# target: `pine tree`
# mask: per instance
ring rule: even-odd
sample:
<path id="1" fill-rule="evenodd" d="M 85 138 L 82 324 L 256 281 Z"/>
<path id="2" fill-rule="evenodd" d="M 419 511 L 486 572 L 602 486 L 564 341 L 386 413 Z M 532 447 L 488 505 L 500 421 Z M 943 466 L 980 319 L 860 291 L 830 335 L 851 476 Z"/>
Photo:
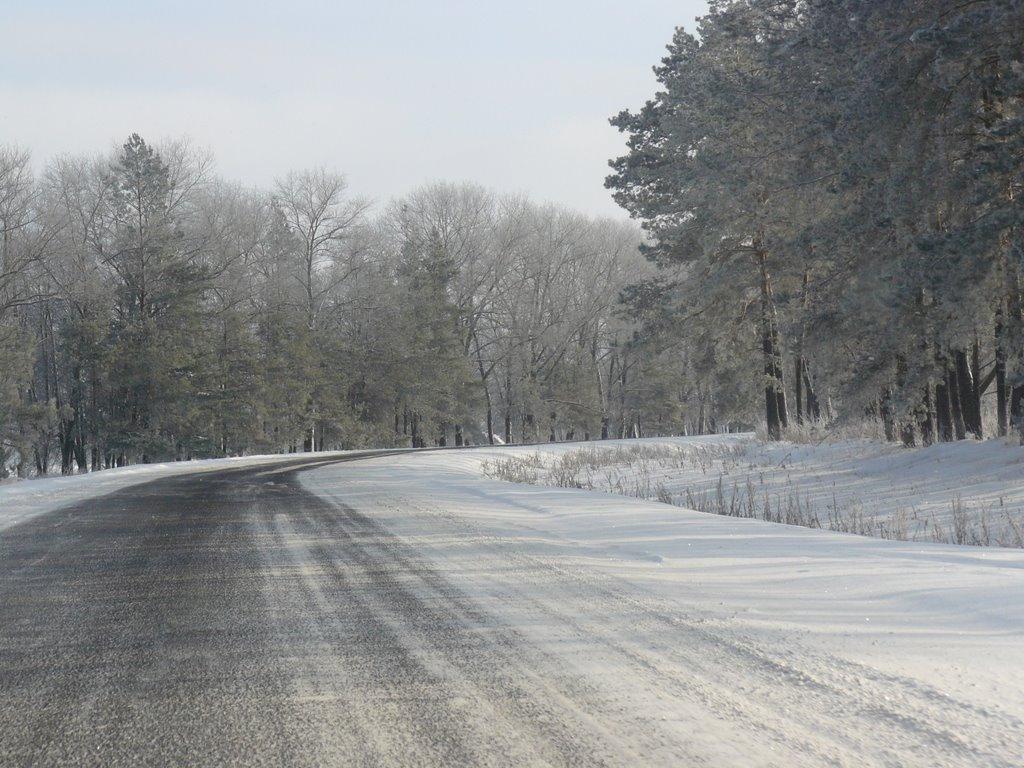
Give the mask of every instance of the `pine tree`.
<path id="1" fill-rule="evenodd" d="M 172 176 L 172 168 L 137 133 L 130 136 L 110 171 L 111 216 L 108 226 L 104 261 L 118 281 L 112 336 L 111 392 L 110 396 L 111 434 L 108 447 L 115 455 L 110 459 L 117 463 L 179 455 L 181 437 L 191 429 L 189 410 L 194 399 L 194 385 L 201 351 L 196 345 L 202 295 L 209 288 L 209 273 L 193 243 L 189 242 L 184 230 L 187 206 L 180 180 Z"/>

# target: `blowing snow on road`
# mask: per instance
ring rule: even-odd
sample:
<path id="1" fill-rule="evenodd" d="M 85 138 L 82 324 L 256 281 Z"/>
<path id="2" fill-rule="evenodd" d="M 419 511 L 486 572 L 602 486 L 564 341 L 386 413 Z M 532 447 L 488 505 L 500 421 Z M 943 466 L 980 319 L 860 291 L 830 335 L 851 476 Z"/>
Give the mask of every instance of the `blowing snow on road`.
<path id="1" fill-rule="evenodd" d="M 519 486 L 480 478 L 488 450 L 204 464 L 198 471 L 132 476 L 92 497 L 82 482 L 53 480 L 50 504 L 3 489 L 13 515 L 0 536 L 0 765 L 353 765 L 1018 766 L 1024 758 L 1024 697 L 1022 693 L 1024 557 L 1020 552 L 886 542 L 709 515 L 591 492 Z"/>

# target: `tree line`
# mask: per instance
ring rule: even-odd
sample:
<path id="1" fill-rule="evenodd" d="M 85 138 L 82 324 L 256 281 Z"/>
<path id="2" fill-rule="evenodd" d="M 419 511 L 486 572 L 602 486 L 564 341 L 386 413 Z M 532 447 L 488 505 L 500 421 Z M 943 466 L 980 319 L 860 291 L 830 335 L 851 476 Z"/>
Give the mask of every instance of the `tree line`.
<path id="1" fill-rule="evenodd" d="M 626 154 L 614 161 L 607 184 L 620 204 L 642 222 L 649 238 L 644 249 L 658 273 L 630 288 L 628 301 L 650 344 L 675 361 L 719 419 L 761 419 L 776 440 L 795 424 L 871 419 L 884 426 L 886 437 L 909 445 L 1006 433 L 1024 421 L 1024 308 L 1020 278 L 1024 262 L 1024 4 L 1018 0 L 713 0 L 695 35 L 679 29 L 656 71 L 660 90 L 639 111 L 624 111 L 613 120 L 629 141 Z"/>
<path id="2" fill-rule="evenodd" d="M 432 183 L 384 205 L 351 193 L 342 174 L 319 169 L 287 174 L 265 191 L 218 179 L 209 156 L 178 140 L 152 145 L 135 135 L 106 155 L 57 158 L 36 172 L 28 154 L 11 145 L 0 149 L 0 473 L 76 472 L 157 460 L 369 446 L 526 442 L 720 431 L 763 424 L 775 440 L 797 426 L 871 420 L 908 445 L 1024 430 L 1024 129 L 1024 4 L 1019 0 L 714 0 L 694 35 L 678 29 L 655 73 L 661 88 L 641 109 L 612 119 L 628 141 L 606 184 L 640 227 L 466 184 Z"/>
<path id="3" fill-rule="evenodd" d="M 134 134 L 117 150 L 95 157 L 59 157 L 35 173 L 29 154 L 10 146 L 0 151 L 0 471 L 20 474 L 71 473 L 157 460 L 371 446 L 521 442 L 640 434 L 648 416 L 660 431 L 672 431 L 682 412 L 663 408 L 662 384 L 633 340 L 638 324 L 622 314 L 618 296 L 649 268 L 639 253 L 640 230 L 628 222 L 599 219 L 469 184 L 432 183 L 381 207 L 351 193 L 342 175 L 321 169 L 287 174 L 267 190 L 250 189 L 216 178 L 209 156 L 180 141 L 153 145 Z"/>

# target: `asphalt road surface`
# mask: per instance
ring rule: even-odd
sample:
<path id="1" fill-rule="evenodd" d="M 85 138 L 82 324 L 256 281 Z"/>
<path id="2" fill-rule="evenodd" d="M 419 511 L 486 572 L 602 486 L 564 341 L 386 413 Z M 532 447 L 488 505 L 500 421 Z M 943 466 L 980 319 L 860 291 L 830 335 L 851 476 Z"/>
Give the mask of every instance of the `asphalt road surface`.
<path id="1" fill-rule="evenodd" d="M 461 765 L 538 763 L 592 765 L 604 762 L 577 705 L 535 684 L 530 658 L 503 627 L 479 611 L 411 550 L 370 518 L 304 491 L 297 472 L 317 464 L 307 459 L 277 465 L 191 474 L 153 481 L 55 511 L 12 528 L 0 536 L 0 765 Z"/>
<path id="2" fill-rule="evenodd" d="M 372 517 L 356 510 L 342 474 L 339 497 L 311 493 L 299 478 L 325 461 L 308 458 L 161 478 L 32 518 L 0 533 L 0 766 L 291 766 L 664 765 L 668 766 L 917 765 L 1013 766 L 1020 721 L 973 707 L 923 685 L 835 657 L 761 645 L 545 556 L 543 539 L 527 552 L 521 545 L 440 513 L 397 502 Z"/>

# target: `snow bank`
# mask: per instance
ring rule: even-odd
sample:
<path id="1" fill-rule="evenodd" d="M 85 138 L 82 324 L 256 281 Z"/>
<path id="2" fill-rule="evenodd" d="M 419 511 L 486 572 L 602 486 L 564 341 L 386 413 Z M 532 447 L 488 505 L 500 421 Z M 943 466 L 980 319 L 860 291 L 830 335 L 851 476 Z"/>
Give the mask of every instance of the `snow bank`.
<path id="1" fill-rule="evenodd" d="M 749 507 L 761 518 L 766 501 L 773 508 L 772 516 L 786 519 L 785 511 L 794 511 L 793 518 L 810 518 L 821 527 L 898 539 L 1024 547 L 1024 448 L 1001 441 L 964 441 L 908 450 L 893 445 L 861 440 L 819 444 L 761 443 L 751 435 L 590 443 L 581 450 L 603 457 L 598 468 L 581 466 L 558 478 L 551 470 L 558 458 L 581 448 L 578 444 L 481 452 L 481 460 L 500 461 L 510 456 L 539 457 L 542 467 L 536 482 L 553 485 L 575 483 L 590 488 L 650 498 L 670 499 L 676 505 L 721 513 L 725 506 Z M 653 455 L 635 455 L 642 450 Z"/>
<path id="2" fill-rule="evenodd" d="M 887 673 L 903 676 L 984 704 L 996 696 L 1016 717 L 1024 717 L 1024 551 L 891 541 L 689 511 L 674 506 L 591 491 L 522 485 L 482 478 L 482 464 L 513 452 L 531 453 L 538 447 L 432 452 L 329 466 L 302 474 L 309 489 L 384 518 L 388 528 L 415 541 L 438 527 L 431 519 L 455 521 L 478 537 L 575 571 L 611 578 L 624 592 L 666 601 L 689 620 L 720 622 L 761 646 L 776 649 L 811 647 Z M 911 484 L 918 478 L 954 485 L 920 458 L 895 452 L 886 462 L 878 458 L 876 468 Z M 1005 457 L 993 468 L 978 460 L 969 469 L 994 494 L 993 479 L 1014 463 Z M 777 452 L 813 455 L 814 448 L 791 446 L 770 450 L 764 455 L 774 461 Z M 952 463 L 952 449 L 922 452 Z M 576 445 L 543 446 L 548 454 L 573 450 Z M 843 449 L 829 449 L 834 465 L 841 466 Z M 986 455 L 998 448 L 984 445 L 967 447 Z M 871 483 L 870 479 L 851 471 L 854 483 Z M 710 438 L 712 443 L 746 439 Z M 910 497 L 906 484 L 895 491 Z M 846 460 L 864 466 L 853 454 Z"/>

